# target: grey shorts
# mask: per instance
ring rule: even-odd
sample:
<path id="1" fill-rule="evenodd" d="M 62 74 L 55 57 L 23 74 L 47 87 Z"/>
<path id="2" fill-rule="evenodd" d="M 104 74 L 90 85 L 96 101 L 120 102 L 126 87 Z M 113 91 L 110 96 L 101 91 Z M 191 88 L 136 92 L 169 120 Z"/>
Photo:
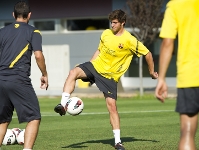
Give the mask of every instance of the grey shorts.
<path id="1" fill-rule="evenodd" d="M 177 97 L 176 112 L 179 112 L 181 114 L 197 114 L 199 111 L 199 87 L 194 87 L 190 88 L 178 88 L 177 90 L 177 94 L 178 96 Z"/>
<path id="2" fill-rule="evenodd" d="M 117 82 L 116 82 L 112 79 L 108 79 L 99 74 L 95 69 L 91 62 L 86 62 L 84 63 L 79 65 L 76 67 L 80 67 L 85 73 L 87 77 L 86 79 L 82 79 L 82 81 L 86 82 L 90 82 L 92 85 L 94 82 L 99 89 L 101 91 L 107 95 L 108 96 L 116 100 L 117 100 Z"/>
<path id="3" fill-rule="evenodd" d="M 4 81 L 0 80 L 0 123 L 11 122 L 13 114 L 14 109 L 15 109 L 17 114 L 19 123 L 25 122 L 29 122 L 33 120 L 40 120 L 41 118 L 40 109 L 38 99 L 31 84 L 27 85 L 25 84 L 21 84 L 8 81 Z"/>

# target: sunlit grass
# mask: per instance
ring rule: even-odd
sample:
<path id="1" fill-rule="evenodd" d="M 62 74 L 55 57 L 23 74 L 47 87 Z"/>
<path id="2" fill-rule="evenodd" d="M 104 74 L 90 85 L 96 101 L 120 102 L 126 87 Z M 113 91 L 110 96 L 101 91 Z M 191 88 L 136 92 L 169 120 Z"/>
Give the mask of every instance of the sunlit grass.
<path id="1" fill-rule="evenodd" d="M 42 115 L 42 119 L 38 136 L 33 150 L 61 150 L 65 149 L 70 150 L 109 150 L 113 149 L 114 140 L 113 135 L 105 102 L 103 98 L 85 98 L 83 99 L 85 107 L 82 113 L 78 116 L 73 116 L 67 115 L 62 117 L 55 113 L 53 109 L 60 101 L 60 98 L 39 98 Z M 175 106 L 175 99 L 169 99 L 163 104 L 158 101 L 152 96 L 149 95 L 141 98 L 137 97 L 131 98 L 119 98 L 117 102 L 121 120 L 121 139 L 124 145 L 127 150 L 176 150 L 179 138 L 179 118 L 178 114 L 174 112 Z M 9 128 L 19 127 L 24 129 L 26 124 L 19 124 L 15 114 Z M 21 150 L 23 146 L 17 145 L 12 145 L 8 146 L 2 146 L 3 150 Z M 196 140 L 197 142 L 199 138 L 197 133 Z M 199 149 L 199 144 L 196 145 Z"/>

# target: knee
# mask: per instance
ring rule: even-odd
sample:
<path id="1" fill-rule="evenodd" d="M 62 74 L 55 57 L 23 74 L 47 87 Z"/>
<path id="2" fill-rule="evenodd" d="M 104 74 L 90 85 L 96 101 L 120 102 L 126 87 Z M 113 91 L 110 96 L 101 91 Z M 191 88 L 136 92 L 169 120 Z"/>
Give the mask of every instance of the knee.
<path id="1" fill-rule="evenodd" d="M 109 112 L 117 112 L 117 110 L 116 101 L 113 99 L 109 100 L 107 100 L 107 105 Z"/>
<path id="2" fill-rule="evenodd" d="M 71 70 L 70 69 L 68 77 L 71 78 L 76 79 L 77 77 L 77 71 L 75 69 L 75 68 Z"/>
<path id="3" fill-rule="evenodd" d="M 192 126 L 189 124 L 185 124 L 185 125 L 181 127 L 181 136 L 184 136 L 182 137 L 187 136 L 194 136 L 196 131 L 196 126 Z"/>

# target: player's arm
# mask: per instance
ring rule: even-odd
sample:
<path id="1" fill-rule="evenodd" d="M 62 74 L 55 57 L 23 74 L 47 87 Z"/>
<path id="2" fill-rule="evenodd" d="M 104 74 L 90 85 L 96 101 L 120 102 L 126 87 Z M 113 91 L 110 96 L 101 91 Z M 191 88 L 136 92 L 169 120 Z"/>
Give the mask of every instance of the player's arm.
<path id="1" fill-rule="evenodd" d="M 45 60 L 42 50 L 42 39 L 41 34 L 39 30 L 35 30 L 33 33 L 32 38 L 32 42 L 31 40 L 33 50 L 34 52 L 35 57 L 36 61 L 37 64 L 42 74 L 41 79 L 40 77 L 41 82 L 41 86 L 39 86 L 43 89 L 46 89 L 47 91 L 48 85 L 48 76 L 46 68 Z"/>
<path id="2" fill-rule="evenodd" d="M 156 98 L 160 100 L 161 102 L 165 102 L 164 101 L 167 96 L 167 87 L 165 79 L 166 73 L 172 56 L 174 44 L 174 39 L 168 38 L 164 38 L 161 45 L 160 49 L 159 66 L 159 76 L 157 85 L 155 91 Z"/>
<path id="3" fill-rule="evenodd" d="M 98 51 L 97 49 L 96 51 L 92 57 L 90 61 L 93 61 L 100 53 L 99 49 Z"/>
<path id="4" fill-rule="evenodd" d="M 46 66 L 45 63 L 45 59 L 43 54 L 42 51 L 38 50 L 39 51 L 35 51 L 34 53 L 37 64 L 42 74 L 42 76 L 47 76 Z"/>
<path id="5" fill-rule="evenodd" d="M 145 55 L 145 58 L 148 65 L 149 72 L 152 78 L 153 79 L 157 79 L 158 77 L 158 73 L 156 72 L 154 72 L 154 63 L 152 55 L 150 51 Z"/>
<path id="6" fill-rule="evenodd" d="M 39 51 L 34 51 L 35 58 L 38 66 L 42 74 L 41 81 L 41 88 L 45 88 L 47 91 L 48 85 L 48 76 L 46 68 L 45 59 L 43 54 L 42 51 L 38 50 Z"/>
<path id="7" fill-rule="evenodd" d="M 164 80 L 166 75 L 167 70 L 172 56 L 174 45 L 174 39 L 168 38 L 164 38 L 161 45 L 160 50 L 159 65 L 159 80 Z"/>

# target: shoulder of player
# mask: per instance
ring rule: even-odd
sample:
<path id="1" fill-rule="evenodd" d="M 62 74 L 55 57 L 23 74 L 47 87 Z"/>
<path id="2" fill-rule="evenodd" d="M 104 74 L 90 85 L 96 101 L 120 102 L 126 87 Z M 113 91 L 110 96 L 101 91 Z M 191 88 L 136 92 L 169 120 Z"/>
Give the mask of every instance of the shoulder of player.
<path id="1" fill-rule="evenodd" d="M 128 40 L 129 38 L 129 41 L 138 39 L 129 32 L 130 31 L 124 30 L 123 36 L 125 36 Z"/>
<path id="2" fill-rule="evenodd" d="M 167 9 L 169 7 L 178 7 L 180 3 L 184 2 L 181 0 L 170 0 L 166 5 Z"/>
<path id="3" fill-rule="evenodd" d="M 36 29 L 32 32 L 37 33 L 39 33 L 41 36 L 41 34 L 40 30 Z"/>
<path id="4" fill-rule="evenodd" d="M 110 29 L 106 29 L 101 33 L 104 34 L 108 34 L 112 33 L 112 30 Z"/>
<path id="5" fill-rule="evenodd" d="M 38 33 L 41 34 L 40 30 L 39 30 L 33 26 L 28 24 L 26 24 L 27 28 L 29 28 L 30 31 L 34 33 Z"/>

